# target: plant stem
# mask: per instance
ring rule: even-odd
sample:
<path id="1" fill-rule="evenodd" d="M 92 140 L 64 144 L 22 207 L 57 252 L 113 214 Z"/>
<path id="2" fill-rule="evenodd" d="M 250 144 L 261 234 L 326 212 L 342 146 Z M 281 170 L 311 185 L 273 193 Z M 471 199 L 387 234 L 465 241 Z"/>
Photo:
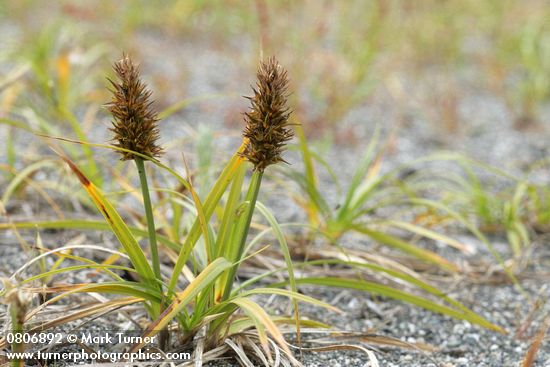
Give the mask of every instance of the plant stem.
<path id="1" fill-rule="evenodd" d="M 211 190 L 208 194 L 203 206 L 206 219 L 209 220 L 213 213 L 215 208 L 227 187 L 232 180 L 236 171 L 244 161 L 239 155 L 243 150 L 246 145 L 244 141 L 240 148 L 232 157 L 225 167 Z M 178 279 L 187 260 L 194 246 L 201 235 L 199 218 L 197 217 L 192 226 L 182 246 L 175 265 L 174 264 L 172 275 L 169 284 L 167 293 L 171 294 L 174 290 L 177 284 Z"/>
<path id="2" fill-rule="evenodd" d="M 145 210 L 149 240 L 153 270 L 156 277 L 159 282 L 161 281 L 160 265 L 159 260 L 155 226 L 152 209 L 151 201 L 148 186 L 144 163 L 143 159 L 140 157 L 135 157 L 134 159 L 138 170 L 142 192 L 144 206 Z"/>
<path id="3" fill-rule="evenodd" d="M 259 171 L 254 171 L 245 200 L 248 204 L 244 212 L 238 220 L 239 220 L 236 231 L 236 236 L 233 240 L 236 242 L 236 246 L 231 248 L 227 259 L 235 263 L 241 260 L 249 230 L 257 199 L 263 175 L 263 172 Z M 235 264 L 232 268 L 229 269 L 222 300 L 227 300 L 230 295 L 239 264 Z"/>
<path id="4" fill-rule="evenodd" d="M 152 261 L 153 271 L 158 281 L 161 292 L 162 294 L 162 282 L 158 252 L 158 248 L 156 236 L 156 231 L 152 209 L 151 201 L 148 186 L 147 178 L 145 170 L 144 161 L 141 157 L 135 157 L 134 160 L 135 160 L 139 175 L 146 217 L 150 248 Z M 159 334 L 159 348 L 164 351 L 169 342 L 169 335 L 166 328 L 163 328 Z M 164 300 L 164 296 L 158 307 L 154 307 L 154 312 L 158 311 L 159 315 L 165 309 Z"/>

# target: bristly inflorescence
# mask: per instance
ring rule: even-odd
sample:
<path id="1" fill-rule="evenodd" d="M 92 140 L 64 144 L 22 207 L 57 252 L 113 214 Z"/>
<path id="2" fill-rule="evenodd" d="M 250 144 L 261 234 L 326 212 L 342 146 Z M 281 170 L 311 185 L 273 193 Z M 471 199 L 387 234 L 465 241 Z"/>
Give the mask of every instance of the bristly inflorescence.
<path id="1" fill-rule="evenodd" d="M 118 79 L 117 83 L 109 79 L 112 86 L 112 101 L 106 105 L 113 117 L 113 126 L 110 130 L 114 132 L 115 146 L 137 152 L 150 157 L 157 157 L 161 155 L 163 149 L 155 143 L 159 138 L 158 120 L 157 113 L 152 109 L 151 92 L 141 80 L 139 70 L 130 57 L 123 55 L 122 59 L 116 62 L 113 67 Z M 122 156 L 121 160 L 130 160 L 136 158 L 134 154 L 127 152 L 121 152 Z"/>
<path id="2" fill-rule="evenodd" d="M 246 126 L 243 133 L 244 137 L 248 142 L 242 154 L 246 158 L 254 165 L 254 169 L 261 172 L 269 165 L 284 161 L 281 157 L 285 145 L 293 136 L 293 131 L 289 127 L 289 120 L 290 111 L 287 105 L 288 93 L 287 89 L 289 81 L 287 73 L 279 64 L 275 58 L 271 58 L 265 62 L 261 61 L 257 74 L 257 83 L 255 88 L 253 87 L 254 97 L 247 97 L 251 102 L 251 109 L 245 113 Z"/>

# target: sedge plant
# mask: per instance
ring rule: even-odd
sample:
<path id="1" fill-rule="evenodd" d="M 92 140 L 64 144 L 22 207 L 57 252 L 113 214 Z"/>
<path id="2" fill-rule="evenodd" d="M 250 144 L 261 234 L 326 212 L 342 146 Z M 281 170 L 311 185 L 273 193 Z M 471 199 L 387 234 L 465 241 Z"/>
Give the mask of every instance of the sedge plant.
<path id="1" fill-rule="evenodd" d="M 157 280 L 161 281 L 160 266 L 156 233 L 144 159 L 130 152 L 135 151 L 147 157 L 159 157 L 163 150 L 157 143 L 160 133 L 157 125 L 159 120 L 155 111 L 151 109 L 151 103 L 150 99 L 151 93 L 140 79 L 138 68 L 127 55 L 121 60 L 114 64 L 114 69 L 120 82 L 110 81 L 113 88 L 112 92 L 113 96 L 108 108 L 114 118 L 112 130 L 114 134 L 115 146 L 126 149 L 120 152 L 122 156 L 121 160 L 134 160 L 139 176 L 146 218 L 153 271 Z"/>
<path id="2" fill-rule="evenodd" d="M 236 234 L 240 237 L 239 246 L 233 249 L 226 250 L 226 254 L 230 260 L 239 261 L 244 251 L 244 247 L 259 191 L 264 171 L 269 166 L 283 161 L 281 154 L 286 142 L 292 138 L 293 134 L 288 122 L 289 112 L 287 105 L 287 96 L 288 78 L 286 72 L 280 67 L 275 59 L 271 58 L 259 67 L 257 89 L 254 89 L 254 96 L 250 98 L 252 108 L 245 114 L 246 126 L 243 135 L 247 143 L 241 155 L 253 164 L 253 172 L 245 200 L 248 204 L 243 215 L 243 219 L 238 225 Z M 224 288 L 222 299 L 229 297 L 236 269 L 235 266 L 228 274 Z"/>
<path id="3" fill-rule="evenodd" d="M 159 234 L 156 241 L 174 255 L 171 275 L 166 277 L 159 270 L 158 252 L 153 251 L 155 231 L 150 199 L 147 195 L 148 186 L 145 173 L 139 172 L 148 226 L 147 231 L 129 227 L 104 193 L 92 183 L 73 161 L 59 153 L 79 180 L 121 245 L 120 251 L 94 246 L 85 247 L 110 256 L 101 262 L 75 254 L 82 246 L 69 245 L 45 252 L 28 262 L 13 275 L 12 280 L 22 279 L 22 273 L 32 265 L 48 256 L 57 256 L 61 263 L 69 260 L 78 264 L 52 269 L 19 281 L 18 285 L 32 292 L 39 292 L 31 283 L 38 280 L 83 269 L 95 269 L 111 279 L 103 282 L 40 287 L 40 292 L 55 293 L 53 297 L 28 313 L 25 322 L 34 317 L 49 305 L 73 294 L 94 292 L 118 295 L 107 302 L 86 307 L 57 319 L 39 323 L 27 331 L 31 333 L 133 304 L 143 303 L 151 321 L 144 327 L 143 336 L 154 336 L 165 330 L 178 330 L 178 340 L 185 345 L 194 342 L 199 350 L 236 351 L 240 359 L 245 358 L 244 350 L 251 351 L 255 359 L 269 362 L 274 354 L 298 365 L 277 324 L 294 324 L 299 331 L 299 325 L 312 326 L 321 325 L 314 322 L 299 319 L 297 301 L 304 301 L 336 311 L 332 306 L 297 292 L 289 253 L 285 242 L 281 240 L 290 287 L 266 288 L 253 283 L 233 287 L 240 264 L 256 254 L 247 244 L 250 226 L 265 169 L 269 166 L 283 161 L 281 156 L 286 143 L 293 136 L 288 121 L 287 93 L 288 75 L 274 58 L 262 62 L 258 70 L 258 82 L 251 99 L 251 110 L 245 114 L 246 125 L 242 145 L 227 163 L 202 203 L 192 184 L 157 159 L 162 149 L 156 144 L 157 137 L 156 116 L 150 109 L 150 93 L 140 81 L 137 68 L 127 56 L 114 65 L 120 81 L 113 83 L 113 100 L 108 106 L 114 117 L 113 126 L 116 144 L 102 145 L 121 153 L 124 160 L 134 160 L 141 172 L 146 160 L 174 176 L 190 195 L 196 218 L 184 237 L 175 242 Z M 264 294 L 284 296 L 294 301 L 294 318 L 272 317 L 250 297 Z M 139 237 L 149 237 L 150 261 L 138 241 Z M 221 208 L 220 225 L 215 229 L 211 223 L 214 211 Z M 244 197 L 242 193 L 249 167 L 252 171 Z M 119 270 L 133 275 L 131 280 L 121 278 Z M 129 260 L 130 265 L 115 263 L 113 259 Z M 140 343 L 129 347 L 131 352 L 143 348 Z M 197 261 L 197 253 L 206 253 L 204 261 Z M 200 354 L 195 358 L 205 360 L 212 357 Z M 206 337 L 196 340 L 198 334 Z M 0 345 L 5 345 L 5 340 L 0 340 Z"/>
<path id="4" fill-rule="evenodd" d="M 147 157 L 159 157 L 163 150 L 157 143 L 160 133 L 157 125 L 159 120 L 156 113 L 151 107 L 151 92 L 140 79 L 139 70 L 130 57 L 124 56 L 121 60 L 115 63 L 114 70 L 118 78 L 118 82 L 110 80 L 112 87 L 112 100 L 107 106 L 113 117 L 113 126 L 111 130 L 114 134 L 115 146 L 126 149 L 127 151 L 120 151 L 123 161 L 130 160 L 134 161 L 138 172 L 140 183 L 148 233 L 149 247 L 153 272 L 161 294 L 163 290 L 155 225 L 144 159 L 128 151 L 135 151 Z M 151 310 L 153 319 L 158 317 L 163 310 L 162 302 Z M 165 348 L 167 335 L 164 331 L 159 339 L 160 348 Z"/>

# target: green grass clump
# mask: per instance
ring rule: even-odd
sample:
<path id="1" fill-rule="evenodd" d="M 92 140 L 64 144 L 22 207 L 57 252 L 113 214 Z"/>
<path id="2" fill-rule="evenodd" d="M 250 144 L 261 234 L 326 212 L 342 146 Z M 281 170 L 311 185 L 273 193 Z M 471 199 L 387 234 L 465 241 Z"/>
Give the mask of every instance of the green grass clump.
<path id="1" fill-rule="evenodd" d="M 304 172 L 292 171 L 288 173 L 289 177 L 300 186 L 303 194 L 295 197 L 299 204 L 307 213 L 310 225 L 325 236 L 328 240 L 335 244 L 344 235 L 351 232 L 367 236 L 376 242 L 394 248 L 428 263 L 433 264 L 448 272 L 456 272 L 460 269 L 454 264 L 431 251 L 423 249 L 415 244 L 403 240 L 391 232 L 398 230 L 404 230 L 414 235 L 441 241 L 452 246 L 461 247 L 457 242 L 448 237 L 430 230 L 402 220 L 398 215 L 385 219 L 367 220 L 375 215 L 376 211 L 385 208 L 389 208 L 397 214 L 414 211 L 414 206 L 410 206 L 408 210 L 402 210 L 402 203 L 407 198 L 406 193 L 399 185 L 399 174 L 401 169 L 393 170 L 384 174 L 380 173 L 382 157 L 381 152 L 377 152 L 378 134 L 373 137 L 358 165 L 351 181 L 337 207 L 333 209 L 325 199 L 318 186 L 315 170 L 315 161 L 319 161 L 330 170 L 330 165 L 312 152 L 308 146 L 303 133 L 299 130 L 300 143 L 298 148 L 303 158 L 305 168 Z M 395 185 L 387 185 L 393 181 Z M 335 179 L 336 174 L 330 174 Z"/>
<path id="2" fill-rule="evenodd" d="M 273 348 L 280 349 L 287 359 L 295 361 L 275 322 L 250 296 L 257 294 L 277 294 L 294 299 L 295 313 L 294 323 L 299 331 L 298 300 L 335 309 L 331 306 L 297 293 L 290 258 L 286 256 L 291 290 L 254 287 L 249 291 L 240 287 L 237 293 L 232 286 L 240 264 L 247 258 L 255 255 L 247 252 L 246 244 L 263 172 L 267 166 L 280 162 L 284 144 L 292 135 L 287 126 L 286 88 L 288 81 L 286 74 L 274 58 L 262 64 L 258 71 L 258 87 L 252 100 L 252 108 L 247 117 L 247 125 L 242 146 L 228 162 L 204 201 L 200 201 L 192 184 L 153 157 L 161 150 L 156 144 L 156 116 L 149 109 L 148 98 L 150 94 L 141 82 L 136 68 L 130 59 L 126 58 L 115 65 L 121 83 L 113 82 L 115 97 L 109 107 L 113 113 L 115 138 L 120 144 L 110 147 L 121 153 L 124 159 L 136 160 L 140 175 L 149 235 L 149 256 L 140 246 L 132 229 L 128 226 L 110 201 L 97 186 L 93 184 L 71 159 L 60 153 L 92 200 L 121 244 L 123 252 L 114 255 L 129 259 L 131 267 L 97 263 L 87 258 L 84 265 L 51 270 L 25 280 L 22 284 L 61 273 L 86 268 L 96 268 L 114 279 L 108 282 L 69 286 L 46 303 L 51 304 L 71 294 L 83 292 L 111 293 L 131 298 L 132 302 L 143 302 L 152 320 L 143 332 L 143 336 L 153 336 L 170 326 L 174 320 L 179 324 L 182 340 L 190 340 L 201 331 L 206 334 L 205 345 L 209 347 L 223 345 L 225 340 L 245 330 L 234 326 L 239 322 L 247 329 L 252 324 L 257 332 L 256 337 L 265 355 L 258 358 L 272 359 Z M 174 267 L 162 274 L 156 244 L 156 232 L 143 161 L 149 161 L 174 176 L 191 194 L 197 216 L 179 249 Z M 216 234 L 208 223 L 216 207 L 224 213 Z M 252 162 L 254 168 L 245 197 L 241 197 L 248 161 Z M 186 266 L 198 247 L 203 247 L 207 257 L 197 261 L 194 254 L 193 271 Z M 122 269 L 137 275 L 136 281 L 124 280 L 113 271 Z M 223 205 L 220 200 L 228 187 L 232 187 Z M 240 308 L 245 316 L 233 317 Z M 138 350 L 143 345 L 132 345 L 131 350 Z M 182 273 L 188 278 L 182 287 Z M 61 254 L 62 258 L 83 259 Z M 121 298 L 120 302 L 127 303 L 129 298 Z M 268 336 L 277 343 L 271 345 Z M 258 139 L 261 134 L 267 139 Z M 203 242 L 197 242 L 202 235 Z"/>

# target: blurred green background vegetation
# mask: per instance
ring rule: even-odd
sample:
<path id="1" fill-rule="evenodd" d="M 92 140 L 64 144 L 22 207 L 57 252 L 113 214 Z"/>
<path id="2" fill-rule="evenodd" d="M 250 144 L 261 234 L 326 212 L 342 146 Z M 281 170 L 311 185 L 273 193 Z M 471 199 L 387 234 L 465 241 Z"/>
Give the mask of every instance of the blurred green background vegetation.
<path id="1" fill-rule="evenodd" d="M 518 128 L 540 125 L 540 108 L 547 102 L 550 92 L 550 8 L 545 0 L 472 0 L 452 1 L 430 0 L 371 1 L 355 0 L 339 1 L 227 0 L 121 1 L 67 1 L 3 0 L 0 6 L 1 28 L 4 36 L 1 48 L 3 107 L 4 113 L 15 98 L 13 90 L 6 96 L 6 83 L 26 66 L 33 70 L 33 87 L 46 93 L 52 103 L 65 104 L 68 109 L 83 108 L 82 101 L 103 102 L 106 96 L 104 76 L 111 62 L 125 50 L 141 61 L 149 77 L 159 106 L 166 107 L 183 99 L 215 92 L 231 95 L 244 92 L 251 73 L 261 55 L 275 54 L 288 69 L 293 83 L 295 112 L 308 131 L 318 133 L 337 124 L 354 107 L 366 104 L 376 90 L 388 97 L 396 111 L 403 111 L 412 106 L 427 107 L 426 120 L 447 132 L 457 131 L 461 124 L 457 109 L 463 96 L 472 93 L 490 93 L 505 104 Z M 215 91 L 193 88 L 191 65 L 211 56 L 221 61 L 215 74 L 221 78 Z M 229 110 L 227 120 L 234 120 L 237 115 Z"/>

